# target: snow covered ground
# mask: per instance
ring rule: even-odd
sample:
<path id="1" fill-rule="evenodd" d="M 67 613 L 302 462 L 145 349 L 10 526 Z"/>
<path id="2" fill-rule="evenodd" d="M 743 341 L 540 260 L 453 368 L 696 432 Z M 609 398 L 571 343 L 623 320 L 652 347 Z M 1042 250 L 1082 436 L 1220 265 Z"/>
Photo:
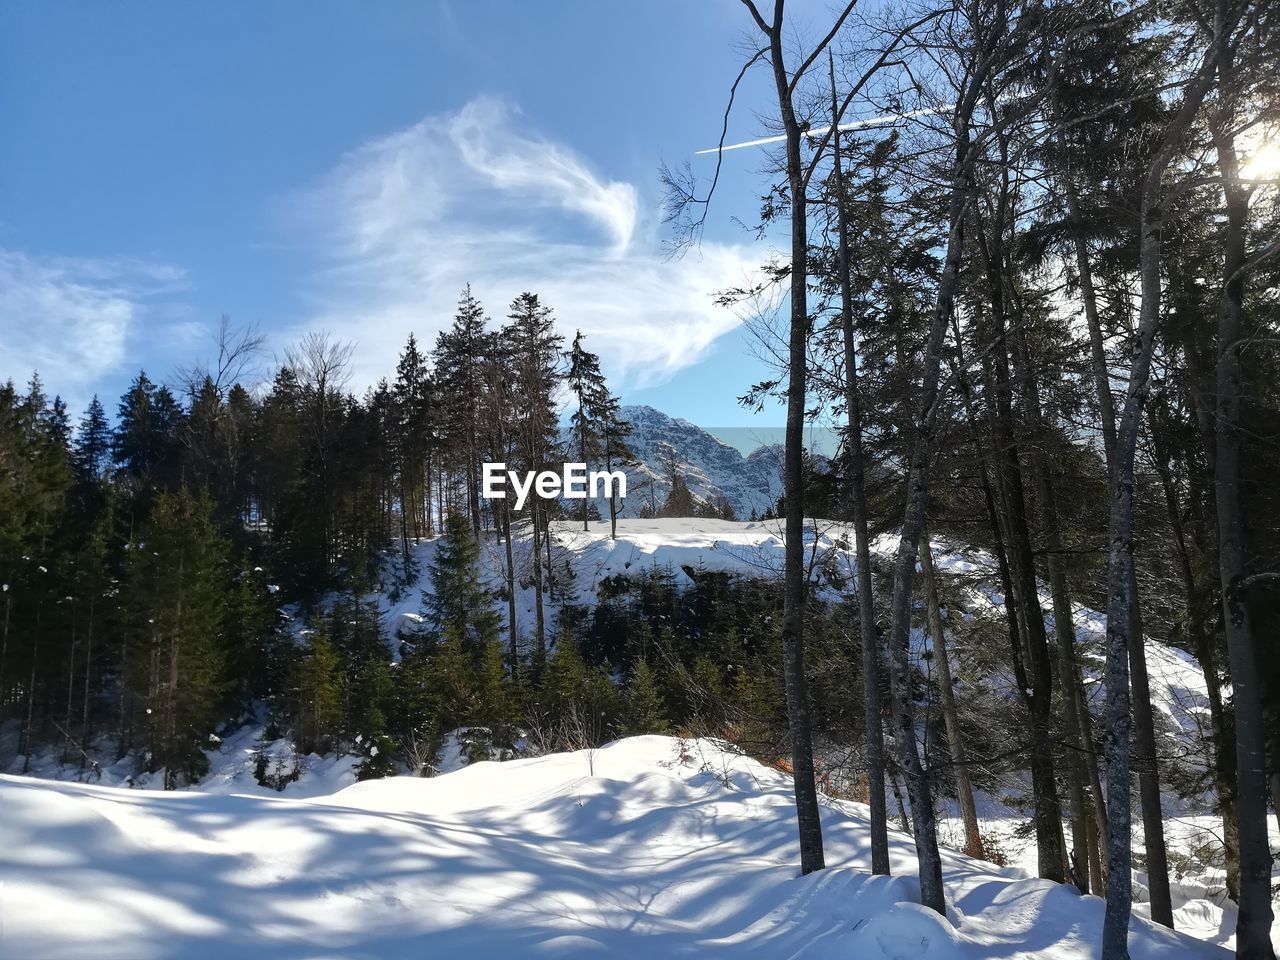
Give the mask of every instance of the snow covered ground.
<path id="1" fill-rule="evenodd" d="M 732 760 L 734 791 L 695 765 L 672 767 L 673 741 L 637 739 L 595 753 L 474 767 L 430 781 L 402 778 L 354 786 L 356 757 L 296 757 L 288 741 L 261 742 L 261 725 L 233 731 L 210 756 L 212 772 L 192 793 L 158 795 L 161 777 L 136 777 L 132 759 L 93 772 L 62 763 L 56 746 L 31 759 L 33 777 L 91 782 L 85 786 L 0 777 L 0 957 L 218 956 L 361 957 L 423 955 L 590 956 L 592 948 L 622 956 L 713 955 L 735 943 L 746 956 L 976 957 L 1086 956 L 1101 916 L 1101 902 L 1031 880 L 1035 861 L 1033 842 L 1016 834 L 1027 814 L 983 797 L 982 827 L 1011 858 L 1012 874 L 950 854 L 948 872 L 961 946 L 946 931 L 929 934 L 907 906 L 885 915 L 891 903 L 911 899 L 909 885 L 867 879 L 861 807 L 828 802 L 829 872 L 804 880 L 794 880 L 794 820 L 785 778 L 745 760 Z M 556 523 L 553 552 L 559 574 L 573 573 L 568 592 L 576 602 L 592 603 L 602 579 L 658 567 L 687 583 L 686 567 L 768 578 L 781 572 L 783 543 L 779 521 L 733 522 L 705 519 L 627 519 L 611 541 L 607 524 Z M 1207 698 L 1199 664 L 1181 652 L 1148 640 L 1153 700 L 1174 728 L 1193 738 L 1207 721 Z M 1192 869 L 1174 881 L 1178 928 L 1207 944 L 1232 945 L 1235 910 L 1222 894 L 1221 872 L 1188 858 Z M 815 589 L 832 597 L 853 581 L 853 539 L 847 526 L 821 522 L 805 536 Z M 1001 604 L 988 557 L 935 544 L 939 569 L 970 578 L 963 618 Z M 1169 798 L 1167 829 L 1174 854 L 1188 853 L 1221 830 L 1217 819 Z M 419 616 L 435 541 L 413 545 L 422 578 L 398 597 L 376 596 L 390 630 Z M 865 953 L 851 941 L 901 915 L 910 942 Z M 1105 623 L 1101 614 L 1078 607 L 1075 623 L 1087 674 Z M 301 767 L 284 796 L 254 780 L 258 752 L 283 770 Z M 1153 934 L 1133 956 L 1222 956 Z M 0 728 L 0 751 L 10 775 L 22 770 L 15 729 Z M 504 550 L 490 539 L 484 548 L 489 579 L 500 585 Z M 528 584 L 517 592 L 519 622 L 533 623 L 533 592 Z M 910 873 L 915 858 L 906 837 L 897 838 L 898 871 Z M 442 771 L 463 766 L 454 742 L 439 760 Z M 731 762 L 704 744 L 705 764 L 718 771 Z M 898 544 L 888 536 L 872 546 L 887 557 Z M 958 824 L 943 821 L 941 837 L 960 836 Z M 1139 874 L 1135 912 L 1145 911 Z M 517 540 L 517 556 L 527 558 L 528 542 Z M 101 931 L 121 931 L 117 944 Z"/>
<path id="2" fill-rule="evenodd" d="M 828 870 L 802 879 L 797 873 L 794 815 L 788 777 L 709 742 L 642 736 L 595 750 L 471 767 L 432 779 L 401 778 L 364 782 L 315 799 L 201 792 L 158 793 L 0 775 L 0 956 L 16 958 L 376 958 L 655 957 L 864 958 L 868 960 L 1069 960 L 1096 956 L 1103 901 L 948 852 L 944 864 L 951 915 L 947 921 L 919 907 L 910 838 L 892 834 L 894 879 L 869 877 L 865 807 L 824 799 Z M 1228 951 L 1133 919 L 1133 960 L 1227 958 Z"/>

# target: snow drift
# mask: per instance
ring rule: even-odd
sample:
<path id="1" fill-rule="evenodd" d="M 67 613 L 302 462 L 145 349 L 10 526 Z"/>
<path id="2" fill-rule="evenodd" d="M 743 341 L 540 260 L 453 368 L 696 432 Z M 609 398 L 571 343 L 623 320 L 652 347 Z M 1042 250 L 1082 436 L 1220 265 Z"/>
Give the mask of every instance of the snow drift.
<path id="1" fill-rule="evenodd" d="M 194 958 L 604 957 L 783 957 L 948 960 L 1037 957 L 1059 960 L 1093 957 L 1102 922 L 1103 901 L 951 853 L 943 854 L 951 916 L 947 920 L 919 907 L 910 837 L 891 835 L 894 878 L 870 877 L 865 807 L 823 798 L 829 870 L 798 877 L 789 778 L 712 742 L 641 736 L 594 750 L 498 764 L 484 763 L 429 780 L 404 778 L 364 782 L 312 800 L 193 792 L 164 794 L 0 776 L 0 850 L 1 956 L 18 958 Z M 1227 958 L 1227 951 L 1133 919 L 1133 960 Z"/>

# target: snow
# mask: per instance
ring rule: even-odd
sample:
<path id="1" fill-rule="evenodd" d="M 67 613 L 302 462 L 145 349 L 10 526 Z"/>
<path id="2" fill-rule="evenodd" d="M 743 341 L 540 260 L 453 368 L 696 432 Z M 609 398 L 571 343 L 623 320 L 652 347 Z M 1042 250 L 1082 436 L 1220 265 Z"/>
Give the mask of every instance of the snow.
<path id="1" fill-rule="evenodd" d="M 402 777 L 360 783 L 314 799 L 200 791 L 161 793 L 0 775 L 0 884 L 3 956 L 52 958 L 403 957 L 715 957 L 975 960 L 1027 957 L 1067 960 L 1094 956 L 1102 922 L 1102 900 L 945 851 L 949 920 L 919 907 L 911 839 L 891 833 L 894 878 L 870 877 L 865 807 L 822 798 L 828 870 L 798 877 L 793 800 L 788 777 L 710 742 L 640 736 L 596 750 L 473 766 L 431 779 Z M 1134 918 L 1131 947 L 1134 960 L 1224 958 L 1228 952 Z"/>
<path id="2" fill-rule="evenodd" d="M 978 797 L 983 831 L 1010 855 L 1010 871 L 946 854 L 954 930 L 908 906 L 916 897 L 910 878 L 869 878 L 862 807 L 827 801 L 828 872 L 795 879 L 794 818 L 784 777 L 701 742 L 694 771 L 673 763 L 674 742 L 648 737 L 585 754 L 466 767 L 465 730 L 449 736 L 435 766 L 446 777 L 354 783 L 359 756 L 297 756 L 288 740 L 263 742 L 261 725 L 225 731 L 208 753 L 212 770 L 193 793 L 160 795 L 164 773 L 136 776 L 134 758 L 84 771 L 54 747 L 31 759 L 33 777 L 93 781 L 89 786 L 0 777 L 0 924 L 0 956 L 400 956 L 430 945 L 442 956 L 619 956 L 690 955 L 911 957 L 1087 957 L 1101 924 L 1101 901 L 1035 880 L 1035 845 L 1018 831 L 1027 816 L 998 798 Z M 620 520 L 615 541 L 607 523 L 553 523 L 553 554 L 565 596 L 591 605 L 603 580 L 660 568 L 684 586 L 702 570 L 772 578 L 782 571 L 783 539 L 780 521 L 742 522 L 690 519 Z M 1220 819 L 1168 797 L 1166 831 L 1180 870 L 1172 889 L 1178 929 L 1206 943 L 1198 949 L 1135 921 L 1148 956 L 1219 956 L 1233 941 L 1235 910 L 1223 894 L 1223 873 L 1186 855 L 1220 835 Z M 1181 651 L 1147 640 L 1153 702 L 1174 730 L 1199 742 L 1206 722 L 1207 696 L 1199 665 Z M 832 599 L 850 594 L 855 580 L 854 534 L 846 525 L 821 521 L 806 530 L 805 549 L 815 592 Z M 1003 603 L 990 556 L 935 542 L 935 565 L 966 584 L 956 620 L 993 612 Z M 421 577 L 397 596 L 373 595 L 391 632 L 423 622 L 422 594 L 438 540 L 411 544 Z M 1105 616 L 1077 606 L 1074 622 L 1087 678 L 1097 681 Z M 489 584 L 501 586 L 505 549 L 489 534 L 481 551 Z M 20 773 L 16 724 L 0 727 L 0 756 L 12 758 L 4 772 Z M 516 611 L 526 637 L 532 623 L 534 595 L 526 567 Z M 910 838 L 895 837 L 895 873 L 915 870 Z M 255 781 L 259 754 L 271 773 L 288 781 L 282 794 Z M 957 811 L 943 811 L 942 840 L 961 836 Z M 874 557 L 891 559 L 897 539 L 886 535 L 872 544 Z M 517 527 L 516 564 L 528 564 L 529 537 Z M 1143 876 L 1137 873 L 1135 915 L 1145 914 Z M 124 941 L 105 947 L 102 932 L 119 930 Z M 918 629 L 911 639 L 917 655 L 928 645 Z"/>

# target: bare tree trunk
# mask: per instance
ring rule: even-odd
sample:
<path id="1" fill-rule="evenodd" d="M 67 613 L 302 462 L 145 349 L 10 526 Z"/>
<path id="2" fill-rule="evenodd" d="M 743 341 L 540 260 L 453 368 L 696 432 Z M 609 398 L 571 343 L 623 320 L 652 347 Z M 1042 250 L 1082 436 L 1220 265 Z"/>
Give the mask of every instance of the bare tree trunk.
<path id="1" fill-rule="evenodd" d="M 94 595 L 90 595 L 89 616 L 87 627 L 85 659 L 83 706 L 81 736 L 87 750 L 90 738 L 90 687 L 94 632 L 94 622 L 96 591 Z M 82 764 L 84 758 L 82 751 Z"/>
<path id="2" fill-rule="evenodd" d="M 512 526 L 510 510 L 506 498 L 502 502 L 500 522 L 495 520 L 495 525 L 499 527 L 504 540 L 508 612 L 509 648 L 509 666 L 512 679 L 516 679 L 519 671 L 519 656 L 516 590 L 516 579 L 512 538 Z"/>
<path id="3" fill-rule="evenodd" d="M 804 658 L 804 627 L 806 592 L 803 545 L 804 497 L 803 452 L 807 365 L 807 340 L 810 328 L 807 299 L 808 277 L 807 177 L 801 154 L 802 129 L 793 106 L 794 85 L 853 8 L 850 2 L 827 38 L 791 78 L 784 59 L 784 0 L 775 0 L 772 22 L 766 22 L 753 0 L 741 0 L 766 39 L 780 118 L 785 136 L 786 171 L 791 200 L 791 245 L 787 407 L 784 453 L 784 558 L 782 634 L 784 687 L 787 706 L 802 875 L 825 867 L 820 811 L 817 796 Z"/>
<path id="4" fill-rule="evenodd" d="M 868 510 L 866 497 L 860 385 L 858 381 L 858 360 L 853 326 L 848 229 L 839 129 L 832 138 L 838 229 L 838 265 L 841 293 L 841 321 L 845 371 L 845 396 L 847 419 L 847 453 L 849 460 L 849 497 L 853 515 L 856 541 L 857 587 L 861 644 L 871 836 L 872 873 L 886 875 L 890 873 L 888 845 L 883 723 L 880 699 L 880 654 L 872 588 Z M 832 57 L 829 61 L 831 77 L 832 125 L 838 127 L 838 109 Z"/>
<path id="5" fill-rule="evenodd" d="M 1220 574 L 1225 632 L 1230 663 L 1234 717 L 1240 857 L 1240 896 L 1236 931 L 1237 957 L 1243 960 L 1271 960 L 1274 956 L 1270 935 L 1273 916 L 1270 890 L 1272 861 L 1269 844 L 1266 803 L 1267 781 L 1264 723 L 1255 637 L 1250 608 L 1242 586 L 1246 573 L 1246 530 L 1241 502 L 1242 313 L 1246 272 L 1246 236 L 1249 194 L 1239 180 L 1238 161 L 1229 117 L 1212 124 L 1226 202 L 1223 279 L 1218 325 L 1215 497 L 1218 521 Z M 1222 37 L 1218 38 L 1224 48 L 1219 66 L 1225 86 L 1232 74 L 1232 55 Z"/>
<path id="6" fill-rule="evenodd" d="M 68 680 L 63 732 L 64 740 L 64 746 L 61 762 L 65 764 L 68 758 L 71 745 L 71 722 L 74 693 L 74 680 L 76 633 L 76 621 L 74 600 L 71 600 L 71 622 L 70 641 L 68 655 Z"/>
<path id="7" fill-rule="evenodd" d="M 543 575 L 540 548 L 540 528 L 537 503 L 535 500 L 530 513 L 532 528 L 532 557 L 534 570 L 535 592 L 535 630 L 534 675 L 540 677 L 546 660 L 546 640 L 543 599 Z"/>
<path id="8" fill-rule="evenodd" d="M 1165 444 L 1163 435 L 1166 416 L 1152 416 L 1151 431 L 1157 472 L 1160 476 L 1186 601 L 1185 630 L 1200 665 L 1209 704 L 1211 736 L 1214 750 L 1212 770 L 1217 791 L 1217 802 L 1223 821 L 1223 839 L 1227 894 L 1234 902 L 1239 900 L 1240 863 L 1238 818 L 1235 799 L 1236 783 L 1235 747 L 1223 703 L 1213 641 L 1206 627 L 1202 598 L 1205 592 L 1197 580 L 1177 492 L 1169 465 L 1172 455 Z M 1191 502 L 1198 502 L 1203 493 L 1192 479 Z"/>
<path id="9" fill-rule="evenodd" d="M 927 529 L 922 535 L 920 551 L 921 572 L 926 604 L 927 619 L 938 676 L 940 700 L 952 763 L 952 773 L 965 831 L 965 855 L 980 859 L 985 857 L 973 792 L 967 769 L 968 760 L 961 731 L 944 631 L 941 616 L 939 594 L 929 535 Z"/>
<path id="10" fill-rule="evenodd" d="M 32 637 L 31 657 L 32 657 L 27 694 L 27 708 L 25 721 L 23 729 L 24 759 L 22 774 L 29 773 L 33 739 L 32 733 L 35 686 L 41 628 L 42 601 L 37 601 L 37 611 L 34 631 Z"/>
<path id="11" fill-rule="evenodd" d="M 1117 424 L 1115 453 L 1110 464 L 1110 498 L 1106 656 L 1107 705 L 1104 732 L 1109 820 L 1109 867 L 1101 960 L 1126 960 L 1128 929 L 1132 903 L 1131 871 L 1130 750 L 1130 659 L 1133 651 L 1142 652 L 1142 637 L 1132 637 L 1136 616 L 1133 525 L 1136 447 L 1146 400 L 1150 390 L 1150 370 L 1160 312 L 1161 278 L 1161 236 L 1164 219 L 1163 175 L 1207 93 L 1216 73 L 1216 53 L 1208 52 L 1185 92 L 1182 104 L 1168 126 L 1142 180 L 1139 257 L 1141 304 L 1125 399 Z M 1152 917 L 1159 922 L 1155 893 L 1153 888 Z M 1144 825 L 1154 819 L 1144 808 Z M 1217 23 L 1217 30 L 1229 29 L 1224 23 Z M 1157 788 L 1155 819 L 1159 820 Z M 1150 854 L 1152 837 L 1146 837 Z"/>

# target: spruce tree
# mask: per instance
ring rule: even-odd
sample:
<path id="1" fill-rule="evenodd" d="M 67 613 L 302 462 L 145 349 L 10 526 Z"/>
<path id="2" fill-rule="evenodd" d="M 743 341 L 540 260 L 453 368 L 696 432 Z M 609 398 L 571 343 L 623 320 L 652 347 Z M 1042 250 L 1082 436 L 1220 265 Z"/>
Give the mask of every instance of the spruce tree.
<path id="1" fill-rule="evenodd" d="M 218 536 L 211 519 L 212 505 L 206 497 L 194 495 L 185 488 L 158 498 L 139 539 L 131 545 L 125 577 L 128 640 L 131 650 L 131 689 L 141 691 L 148 742 L 147 770 L 165 769 L 165 788 L 174 789 L 182 776 L 192 783 L 208 769 L 202 749 L 210 733 L 224 689 L 226 656 L 223 631 L 229 588 L 225 542 Z"/>
<path id="2" fill-rule="evenodd" d="M 295 742 L 300 753 L 326 753 L 335 743 L 342 722 L 341 677 L 341 662 L 338 652 L 322 629 L 314 629 L 306 637 L 307 649 L 295 658 L 290 687 L 293 709 L 293 728 Z"/>
<path id="3" fill-rule="evenodd" d="M 639 659 L 633 666 L 622 699 L 622 705 L 618 728 L 619 736 L 632 736 L 667 732 L 668 726 L 664 706 L 654 681 L 652 670 L 644 659 Z"/>
<path id="4" fill-rule="evenodd" d="M 499 616 L 493 607 L 494 596 L 484 583 L 480 560 L 480 549 L 464 514 L 453 513 L 446 517 L 444 535 L 439 541 L 430 569 L 431 589 L 423 594 L 429 621 L 439 634 L 456 636 L 470 655 L 478 662 L 491 643 L 497 642 L 500 626 Z"/>

